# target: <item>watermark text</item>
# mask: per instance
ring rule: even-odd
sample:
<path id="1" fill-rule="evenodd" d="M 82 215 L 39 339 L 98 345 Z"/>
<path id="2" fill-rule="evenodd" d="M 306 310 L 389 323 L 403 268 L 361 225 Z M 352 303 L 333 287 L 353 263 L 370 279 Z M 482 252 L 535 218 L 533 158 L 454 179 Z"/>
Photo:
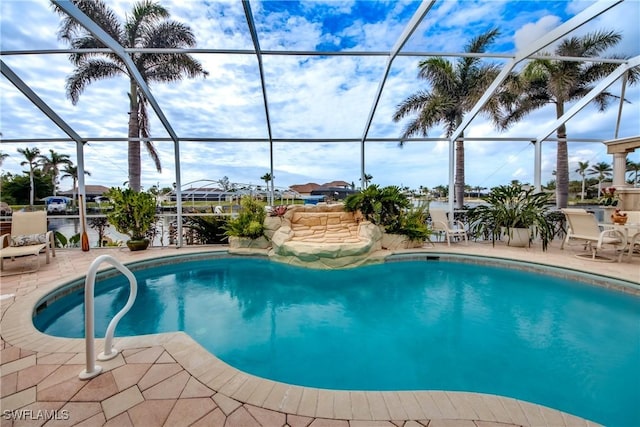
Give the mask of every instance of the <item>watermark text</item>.
<path id="1" fill-rule="evenodd" d="M 42 421 L 57 420 L 69 420 L 70 416 L 69 411 L 65 409 L 59 410 L 48 410 L 44 409 L 40 410 L 19 409 L 17 410 L 3 410 L 2 417 L 7 420 L 38 420 Z"/>

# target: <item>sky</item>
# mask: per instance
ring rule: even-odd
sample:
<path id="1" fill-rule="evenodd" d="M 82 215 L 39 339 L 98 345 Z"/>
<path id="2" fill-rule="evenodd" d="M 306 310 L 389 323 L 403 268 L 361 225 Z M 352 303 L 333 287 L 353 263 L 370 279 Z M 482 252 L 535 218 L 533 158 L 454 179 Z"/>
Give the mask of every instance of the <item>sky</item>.
<path id="1" fill-rule="evenodd" d="M 11 55 L 13 51 L 67 48 L 56 36 L 60 19 L 46 0 L 3 0 L 0 4 L 0 37 L 1 59 L 82 137 L 90 140 L 85 146 L 86 185 L 122 186 L 127 180 L 127 143 L 122 141 L 90 141 L 99 138 L 126 138 L 128 118 L 128 81 L 123 76 L 89 84 L 74 107 L 65 92 L 65 78 L 74 70 L 65 53 Z M 273 139 L 362 138 L 385 68 L 387 56 L 286 55 L 263 55 L 263 63 Z M 261 50 L 388 52 L 396 43 L 420 3 L 415 1 L 250 1 Z M 179 138 L 255 138 L 269 140 L 257 58 L 254 54 L 194 54 L 210 75 L 169 84 L 151 84 L 151 91 Z M 402 52 L 462 52 L 470 38 L 495 27 L 501 34 L 487 52 L 512 55 L 592 4 L 586 1 L 441 0 L 437 1 L 404 46 Z M 407 120 L 395 124 L 391 118 L 398 104 L 415 92 L 430 89 L 426 81 L 418 78 L 418 62 L 426 56 L 399 56 L 394 60 L 368 133 L 368 138 L 392 138 L 393 142 L 367 142 L 365 146 L 365 169 L 375 184 L 407 186 L 414 189 L 448 184 L 448 143 L 409 141 L 401 149 L 397 143 Z M 498 138 L 536 138 L 555 121 L 555 109 L 552 105 L 532 113 L 506 131 L 498 131 L 487 118 L 478 115 L 464 132 L 466 137 L 497 139 L 465 142 L 466 184 L 488 188 L 515 180 L 533 184 L 534 147 L 529 142 L 505 141 Z M 275 186 L 281 187 L 312 182 L 321 184 L 339 179 L 359 185 L 361 142 L 273 142 Z M 186 187 L 199 180 L 218 180 L 224 177 L 235 183 L 264 184 L 260 177 L 270 171 L 269 142 L 180 142 L 181 180 Z M 67 154 L 77 164 L 75 142 L 3 143 L 12 139 L 40 139 L 68 137 L 3 76 L 0 80 L 0 130 L 3 140 L 0 150 L 10 155 L 2 166 L 2 172 L 21 173 L 23 158 L 15 149 L 36 146 L 45 154 L 50 149 Z M 199 48 L 251 50 L 253 45 L 240 1 L 161 0 L 173 19 L 191 26 Z M 623 41 L 606 53 L 632 57 L 640 54 L 640 0 L 627 0 L 569 34 L 575 37 L 601 28 L 621 32 Z M 603 113 L 590 105 L 566 123 L 569 139 L 614 139 L 618 106 L 616 101 Z M 175 181 L 174 142 L 157 141 L 163 172 L 157 173 L 146 152 L 142 152 L 142 187 L 170 187 Z M 602 142 L 569 142 L 570 179 L 580 179 L 575 170 L 579 161 L 613 163 Z M 640 85 L 627 86 L 618 137 L 640 135 Z M 542 144 L 542 183 L 552 180 L 556 154 L 555 141 Z M 132 9 L 133 1 L 111 0 L 107 2 L 122 19 Z M 153 113 L 150 133 L 159 139 L 170 136 Z M 444 137 L 442 126 L 430 129 L 428 137 Z M 622 86 L 618 80 L 608 90 L 620 96 Z M 71 189 L 72 180 L 61 180 L 60 190 Z M 640 162 L 640 150 L 628 156 L 633 161 Z M 485 59 L 503 66 L 505 59 Z"/>

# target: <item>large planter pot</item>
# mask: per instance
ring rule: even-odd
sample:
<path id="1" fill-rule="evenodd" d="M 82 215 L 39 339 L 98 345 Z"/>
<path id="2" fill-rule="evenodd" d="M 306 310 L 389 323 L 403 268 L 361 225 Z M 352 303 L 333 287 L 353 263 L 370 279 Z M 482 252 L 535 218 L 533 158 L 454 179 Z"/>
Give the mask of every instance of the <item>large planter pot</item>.
<path id="1" fill-rule="evenodd" d="M 529 228 L 509 228 L 507 232 L 508 242 L 508 246 L 515 247 L 525 247 L 529 245 L 529 242 L 531 233 Z"/>
<path id="2" fill-rule="evenodd" d="M 250 248 L 255 249 L 266 249 L 271 246 L 270 242 L 263 236 L 255 239 L 244 237 L 229 236 L 229 245 L 230 249 Z"/>
<path id="3" fill-rule="evenodd" d="M 615 206 L 600 206 L 600 210 L 601 208 L 603 212 L 603 217 L 602 222 L 608 224 L 612 223 L 612 216 L 614 213 L 617 207 Z"/>
<path id="4" fill-rule="evenodd" d="M 382 235 L 381 243 L 382 249 L 392 250 L 415 248 L 422 247 L 423 243 L 422 241 L 410 240 L 407 236 L 398 234 L 384 233 Z"/>
<path id="5" fill-rule="evenodd" d="M 128 240 L 126 243 L 127 247 L 132 251 L 136 251 L 145 250 L 147 249 L 150 243 L 149 239 L 144 239 L 140 240 Z"/>

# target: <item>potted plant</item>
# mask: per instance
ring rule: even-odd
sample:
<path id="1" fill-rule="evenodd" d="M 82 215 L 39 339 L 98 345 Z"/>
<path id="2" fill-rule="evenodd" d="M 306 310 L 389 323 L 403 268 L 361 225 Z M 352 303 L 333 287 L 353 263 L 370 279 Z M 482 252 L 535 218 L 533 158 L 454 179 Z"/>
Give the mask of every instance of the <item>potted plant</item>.
<path id="1" fill-rule="evenodd" d="M 264 234 L 264 223 L 266 216 L 265 204 L 257 200 L 251 196 L 243 196 L 240 201 L 240 210 L 237 217 L 229 219 L 224 226 L 225 231 L 225 235 L 229 237 L 229 244 L 232 249 L 239 248 L 258 248 L 265 249 L 269 247 L 269 243 Z"/>
<path id="2" fill-rule="evenodd" d="M 524 189 L 519 183 L 506 186 L 500 186 L 493 188 L 485 200 L 488 204 L 475 207 L 469 211 L 470 231 L 476 235 L 490 236 L 494 244 L 497 237 L 506 234 L 507 238 L 507 244 L 511 246 L 526 246 L 530 244 L 532 238 L 536 235 L 540 237 L 543 250 L 547 249 L 548 244 L 554 236 L 553 225 L 547 218 L 547 213 L 551 195 L 543 192 L 536 193 L 533 189 Z"/>
<path id="3" fill-rule="evenodd" d="M 363 218 L 379 226 L 383 232 L 382 248 L 392 249 L 414 247 L 422 244 L 429 237 L 430 232 L 426 224 L 426 208 L 410 208 L 411 204 L 407 196 L 403 194 L 397 186 L 389 186 L 381 188 L 376 185 L 371 185 L 361 192 L 350 195 L 345 199 L 344 206 L 345 211 L 352 212 L 360 212 Z"/>
<path id="4" fill-rule="evenodd" d="M 603 222 L 608 223 L 612 222 L 612 217 L 616 208 L 618 204 L 618 199 L 615 187 L 607 187 L 602 190 L 602 195 L 599 201 L 601 210 L 603 211 Z"/>
<path id="5" fill-rule="evenodd" d="M 155 198 L 150 193 L 144 192 L 137 192 L 130 189 L 121 189 L 118 187 L 109 189 L 106 195 L 111 201 L 113 209 L 107 212 L 106 216 L 109 222 L 119 232 L 129 236 L 130 240 L 126 242 L 127 246 L 133 251 L 146 249 L 149 245 L 149 239 L 145 238 L 145 234 L 149 231 L 156 219 L 156 205 Z"/>

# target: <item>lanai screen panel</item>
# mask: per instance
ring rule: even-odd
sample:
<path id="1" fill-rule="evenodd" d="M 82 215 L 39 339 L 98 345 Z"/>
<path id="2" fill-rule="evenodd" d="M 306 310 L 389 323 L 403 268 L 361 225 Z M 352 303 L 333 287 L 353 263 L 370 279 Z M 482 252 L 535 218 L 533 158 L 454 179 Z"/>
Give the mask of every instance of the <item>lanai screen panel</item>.
<path id="1" fill-rule="evenodd" d="M 283 138 L 313 146 L 317 157 L 341 155 L 359 169 L 359 139 L 363 133 L 388 56 L 379 55 L 392 49 L 420 2 L 267 2 L 250 2 L 262 52 L 274 139 Z M 184 159 L 195 159 L 182 173 L 203 175 L 212 171 L 210 164 L 231 166 L 218 172 L 241 182 L 259 170 L 261 175 L 268 171 L 268 135 L 256 56 L 241 2 L 162 1 L 174 19 L 191 25 L 201 50 L 192 53 L 210 73 L 209 77 L 169 84 L 151 84 L 151 91 L 179 137 L 185 140 L 180 149 Z M 55 37 L 60 18 L 46 1 L 0 2 L 2 60 L 85 139 L 105 138 L 86 145 L 88 170 L 108 157 L 121 166 L 126 155 L 126 138 L 128 80 L 110 79 L 90 85 L 74 107 L 64 93 L 65 76 L 73 69 L 63 53 L 5 54 L 11 50 L 67 48 Z M 418 60 L 430 53 L 453 53 L 462 51 L 470 38 L 498 25 L 502 34 L 489 52 L 496 55 L 513 54 L 520 47 L 569 19 L 592 3 L 584 2 L 437 1 L 393 63 L 367 137 L 372 138 L 398 138 L 406 122 L 394 123 L 390 119 L 398 103 L 427 84 L 416 78 Z M 429 159 L 438 158 L 443 176 L 446 155 L 437 152 L 443 143 L 414 141 L 407 143 L 428 146 L 431 151 L 414 155 L 390 142 L 366 142 L 365 169 L 381 184 L 399 184 L 391 168 L 397 164 L 405 176 L 416 177 L 402 182 L 412 186 L 440 184 L 428 181 Z M 467 142 L 469 168 L 486 155 L 515 156 L 530 166 L 530 153 L 521 149 L 523 143 L 507 143 L 499 138 L 537 136 L 539 127 L 555 120 L 554 113 L 543 108 L 504 133 L 498 132 L 484 117 L 478 116 L 465 131 L 465 137 L 496 137 L 496 141 Z M 3 139 L 66 137 L 23 97 L 5 78 L 0 79 Z M 624 41 L 614 50 L 633 57 L 640 49 L 638 25 L 623 25 L 640 12 L 638 1 L 626 1 L 570 34 L 575 36 L 599 28 L 622 29 Z M 611 139 L 618 109 L 614 105 L 604 114 L 592 114 L 586 110 L 567 123 L 570 137 Z M 292 145 L 292 149 L 274 153 L 276 183 L 284 185 L 315 179 L 306 163 L 291 171 L 288 165 L 296 164 L 286 153 L 304 150 Z M 640 95 L 638 87 L 627 87 L 626 98 L 632 102 L 623 106 L 621 136 L 639 133 Z M 143 154 L 143 179 L 153 183 L 172 180 L 173 144 L 157 141 L 166 172 L 157 176 Z M 349 138 L 357 141 L 341 143 L 344 148 L 304 142 L 304 138 Z M 169 137 L 151 109 L 151 134 L 158 139 Z M 584 157 L 583 147 L 577 147 L 570 160 L 601 161 L 595 151 Z M 109 2 L 121 18 L 132 8 L 133 1 Z M 45 142 L 40 147 L 74 155 L 71 143 L 59 147 Z M 508 182 L 512 176 L 493 170 L 492 182 Z M 21 167 L 9 158 L 3 168 L 20 173 Z M 34 144 L 26 143 L 3 146 L 3 152 Z M 553 142 L 547 142 L 542 154 L 553 156 Z M 94 167 L 92 180 L 109 182 Z M 435 127 L 429 135 L 435 137 L 443 135 L 442 127 Z M 335 176 L 348 181 L 359 178 L 359 171 L 353 176 Z M 617 82 L 609 90 L 618 94 L 622 86 Z M 339 55 L 358 50 L 358 57 Z M 412 157 L 413 163 L 407 166 L 403 157 Z M 351 175 L 351 163 L 343 172 Z M 484 60 L 504 63 L 506 59 Z M 221 150 L 207 151 L 217 145 Z M 257 138 L 261 142 L 245 142 Z"/>

